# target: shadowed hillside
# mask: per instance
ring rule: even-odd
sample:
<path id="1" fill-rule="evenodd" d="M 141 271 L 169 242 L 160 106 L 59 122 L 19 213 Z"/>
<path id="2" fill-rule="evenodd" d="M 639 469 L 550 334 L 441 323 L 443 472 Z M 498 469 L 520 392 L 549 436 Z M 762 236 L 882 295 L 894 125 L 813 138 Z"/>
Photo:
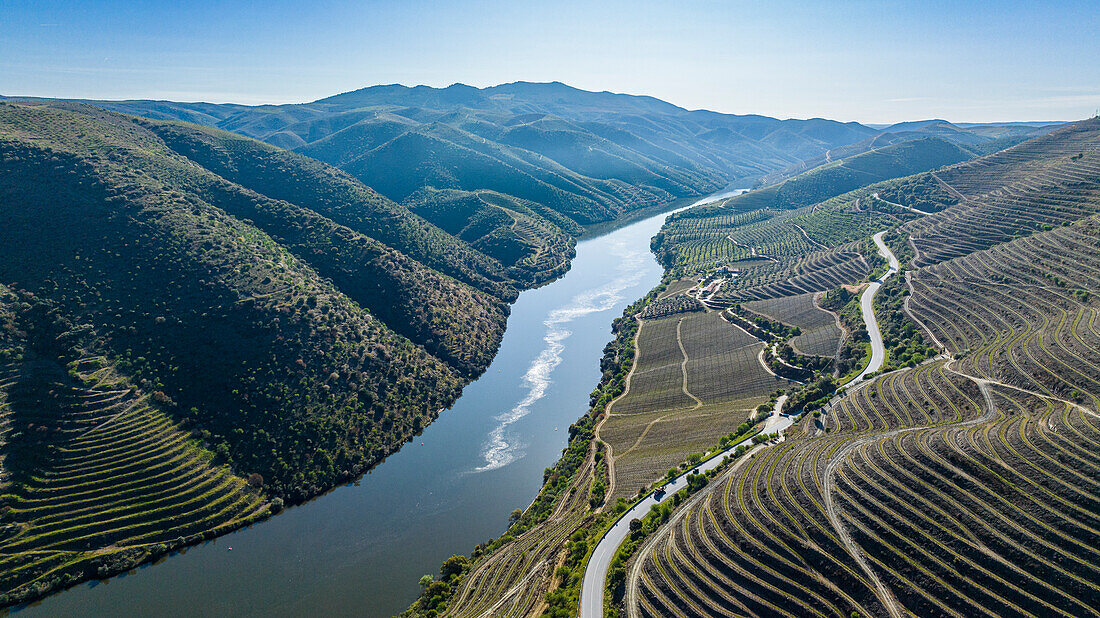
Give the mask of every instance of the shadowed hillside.
<path id="1" fill-rule="evenodd" d="M 438 273 L 393 248 L 303 206 L 249 190 L 174 152 L 145 121 L 81 106 L 66 108 L 0 105 L 4 153 L 2 195 L 6 224 L 0 232 L 0 281 L 55 303 L 57 312 L 95 332 L 97 351 L 121 364 L 122 369 L 174 402 L 171 413 L 210 432 L 208 441 L 239 469 L 264 474 L 274 493 L 300 498 L 361 470 L 383 456 L 455 399 L 463 382 L 486 367 L 502 335 L 506 310 L 501 300 Z M 269 166 L 283 165 L 283 175 L 301 173 L 276 156 L 263 161 Z M 305 200 L 320 199 L 304 180 L 299 188 Z"/>
<path id="2" fill-rule="evenodd" d="M 2 591 L 12 602 L 88 576 L 101 576 L 265 516 L 269 499 L 298 501 L 366 471 L 432 421 L 493 359 L 516 291 L 561 275 L 572 256 L 576 224 L 541 206 L 489 192 L 445 196 L 422 205 L 426 215 L 453 228 L 450 209 L 486 225 L 447 230 L 381 196 L 334 167 L 248 138 L 201 126 L 136 118 L 79 103 L 0 104 L 0 329 L 0 492 Z M 470 211 L 463 197 L 476 197 L 480 213 Z"/>

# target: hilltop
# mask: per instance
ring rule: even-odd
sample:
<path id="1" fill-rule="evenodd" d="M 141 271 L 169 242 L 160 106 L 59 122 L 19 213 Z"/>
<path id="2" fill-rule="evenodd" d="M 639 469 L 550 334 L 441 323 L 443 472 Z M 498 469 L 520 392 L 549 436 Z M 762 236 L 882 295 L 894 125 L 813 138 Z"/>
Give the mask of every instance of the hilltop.
<path id="1" fill-rule="evenodd" d="M 749 211 L 765 209 L 789 210 L 818 203 L 830 198 L 880 181 L 925 171 L 971 159 L 975 156 L 974 151 L 953 142 L 936 137 L 924 137 L 883 146 L 843 158 L 837 158 L 775 184 L 763 187 L 709 208 L 699 208 L 680 214 L 679 218 L 698 218 L 708 212 L 719 210 Z"/>
<path id="2" fill-rule="evenodd" d="M 771 185 L 810 169 L 861 154 L 932 137 L 949 142 L 977 157 L 1049 131 L 1055 123 L 954 124 L 938 119 L 875 127 L 816 118 L 800 120 L 688 110 L 653 97 L 581 90 L 561 83 L 518 82 L 482 88 L 457 83 L 445 88 L 393 84 L 372 86 L 301 104 L 255 106 L 161 101 L 86 101 L 104 108 L 154 119 L 187 121 L 227 130 L 298 152 L 340 168 L 392 200 L 414 204 L 422 202 L 421 189 L 474 192 L 488 191 L 542 205 L 542 216 L 582 225 L 614 220 L 627 212 L 709 192 L 730 185 Z"/>
<path id="3" fill-rule="evenodd" d="M 769 172 L 780 170 L 838 147 L 868 139 L 880 132 L 859 124 L 820 119 L 782 120 L 756 115 L 736 115 L 687 110 L 652 97 L 585 91 L 559 83 L 516 82 L 483 89 L 457 84 L 444 88 L 393 85 L 373 86 L 302 104 L 253 106 L 155 101 L 88 101 L 100 107 L 156 119 L 189 121 L 231 131 L 299 152 L 338 167 L 395 201 L 408 200 L 423 188 L 474 192 L 490 191 L 537 203 L 581 225 L 612 220 L 624 213 L 686 197 L 696 196 L 736 183 L 744 185 Z"/>

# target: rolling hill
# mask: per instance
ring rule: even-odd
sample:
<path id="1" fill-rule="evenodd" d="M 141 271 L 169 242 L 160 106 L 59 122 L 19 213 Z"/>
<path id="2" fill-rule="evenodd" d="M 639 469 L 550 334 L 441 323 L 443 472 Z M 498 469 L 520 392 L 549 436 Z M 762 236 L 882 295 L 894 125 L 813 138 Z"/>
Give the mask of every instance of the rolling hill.
<path id="1" fill-rule="evenodd" d="M 529 203 L 485 193 L 483 220 L 497 227 L 467 233 L 470 243 L 367 188 L 336 168 L 252 139 L 197 125 L 137 118 L 78 103 L 0 104 L 0 336 L 0 593 L 9 604 L 91 576 L 117 572 L 173 549 L 232 529 L 359 475 L 432 422 L 490 362 L 502 337 L 510 300 L 521 290 L 559 275 L 572 255 L 573 237 Z M 445 223 L 446 200 L 438 200 L 426 213 Z"/>
<path id="2" fill-rule="evenodd" d="M 791 167 L 765 175 L 758 182 L 758 186 L 768 186 L 830 162 L 909 141 L 935 137 L 956 144 L 974 156 L 989 154 L 1052 131 L 1063 123 L 1057 122 L 1022 123 L 951 123 L 945 120 L 935 119 L 931 120 L 902 122 L 886 126 L 872 125 L 881 132 L 865 140 L 832 149 L 821 155 L 809 158 Z"/>
<path id="3" fill-rule="evenodd" d="M 834 196 L 881 181 L 933 169 L 967 160 L 975 156 L 972 152 L 956 144 L 937 137 L 926 137 L 920 139 L 893 144 L 827 163 L 773 185 L 767 186 L 733 198 L 722 207 L 745 211 L 763 209 L 788 210 L 817 203 Z M 694 216 L 704 211 L 692 211 Z"/>
<path id="4" fill-rule="evenodd" d="M 1095 472 L 1098 439 L 1097 294 L 1097 250 L 1100 234 L 1100 118 L 1071 124 L 999 152 L 905 180 L 866 188 L 872 195 L 892 185 L 901 206 L 939 202 L 929 215 L 897 209 L 878 222 L 901 260 L 901 273 L 884 284 L 873 304 L 888 349 L 885 369 L 866 382 L 832 394 L 795 389 L 784 413 L 814 410 L 788 431 L 785 440 L 763 446 L 719 476 L 656 531 L 617 573 L 616 595 L 629 615 L 707 615 L 731 606 L 747 614 L 799 613 L 841 615 L 1097 615 L 1098 553 L 1093 539 L 1100 512 Z"/>
<path id="5" fill-rule="evenodd" d="M 1063 126 L 1010 148 L 936 169 L 884 180 L 797 208 L 756 210 L 734 198 L 670 216 L 656 242 L 668 268 L 663 282 L 615 321 L 591 410 L 570 428 L 573 440 L 535 501 L 499 540 L 475 548 L 468 570 L 429 586 L 405 615 L 481 615 L 492 607 L 516 614 L 577 615 L 583 591 L 610 615 L 650 616 L 773 615 L 1097 615 L 1096 527 L 1100 517 L 1095 446 L 1100 443 L 1097 311 L 1100 233 L 1100 118 Z M 873 356 L 857 290 L 887 270 L 870 237 L 879 233 L 900 260 L 899 272 L 882 282 L 872 302 L 885 349 L 884 365 L 861 382 L 853 380 Z M 629 531 L 591 591 L 587 579 L 608 530 L 629 520 Z M 724 400 L 710 419 L 712 394 L 741 390 L 756 397 Z M 677 474 L 685 488 L 663 491 Z"/>
<path id="6" fill-rule="evenodd" d="M 481 89 L 458 84 L 446 88 L 374 86 L 302 104 L 251 106 L 153 101 L 88 101 L 103 108 L 161 120 L 182 120 L 228 130 L 305 154 L 340 168 L 393 200 L 403 201 L 423 188 L 474 192 L 488 190 L 541 204 L 580 224 L 604 222 L 632 210 L 705 193 L 735 183 L 746 185 L 764 174 L 783 169 L 836 148 L 878 135 L 879 131 L 854 123 L 841 123 L 824 119 L 790 120 L 686 110 L 651 97 L 584 91 L 559 83 L 519 82 Z"/>

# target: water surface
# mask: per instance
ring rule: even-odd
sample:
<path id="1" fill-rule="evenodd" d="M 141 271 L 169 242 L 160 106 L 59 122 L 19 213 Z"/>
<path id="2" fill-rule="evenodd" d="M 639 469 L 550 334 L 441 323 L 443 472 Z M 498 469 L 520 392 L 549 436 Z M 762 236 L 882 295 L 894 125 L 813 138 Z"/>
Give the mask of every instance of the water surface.
<path id="1" fill-rule="evenodd" d="M 611 336 L 610 321 L 659 282 L 662 273 L 648 246 L 667 214 L 659 214 L 579 243 L 572 267 L 564 277 L 540 289 L 523 292 L 513 306 L 500 351 L 483 377 L 466 387 L 462 398 L 419 436 L 363 478 L 265 521 L 107 581 L 85 584 L 52 597 L 19 613 L 58 616 L 115 616 L 328 615 L 389 616 L 404 610 L 418 593 L 418 578 L 436 572 L 444 559 L 504 532 L 510 510 L 527 506 L 540 489 L 543 469 L 555 463 L 567 441 L 567 427 L 588 409 L 588 395 L 598 381 L 601 351 Z M 736 193 L 725 191 L 699 203 Z"/>

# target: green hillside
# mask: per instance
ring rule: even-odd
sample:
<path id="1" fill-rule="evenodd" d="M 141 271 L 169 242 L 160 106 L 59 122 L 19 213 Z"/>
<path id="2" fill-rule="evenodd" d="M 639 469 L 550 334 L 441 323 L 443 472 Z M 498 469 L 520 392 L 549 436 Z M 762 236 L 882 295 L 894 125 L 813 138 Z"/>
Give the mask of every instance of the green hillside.
<path id="1" fill-rule="evenodd" d="M 84 579 L 122 571 L 174 549 L 250 523 L 282 508 L 279 499 L 269 501 L 260 474 L 234 474 L 200 437 L 204 431 L 188 419 L 176 420 L 165 412 L 175 405 L 163 392 L 133 382 L 119 371 L 119 365 L 90 352 L 98 332 L 88 324 L 75 324 L 61 314 L 60 307 L 26 292 L 18 294 L 0 285 L 0 603 L 14 603 Z"/>
<path id="2" fill-rule="evenodd" d="M 464 375 L 475 375 L 488 363 L 502 334 L 505 309 L 489 296 L 440 275 L 388 247 L 295 204 L 274 200 L 224 180 L 172 151 L 142 121 L 94 110 L 3 105 L 3 202 L 7 224 L 0 231 L 0 281 L 57 303 L 57 311 L 96 333 L 97 349 L 143 385 L 176 403 L 169 412 L 211 432 L 207 441 L 240 471 L 262 473 L 274 494 L 301 499 L 365 468 L 393 449 L 457 397 Z M 421 346 L 398 333 L 399 329 L 422 340 Z"/>
<path id="3" fill-rule="evenodd" d="M 537 203 L 490 191 L 440 190 L 425 188 L 408 197 L 404 203 L 409 209 L 502 264 L 511 278 L 529 285 L 537 285 L 565 273 L 574 252 L 574 236 L 583 230 L 569 219 Z"/>
<path id="4" fill-rule="evenodd" d="M 908 175 L 964 161 L 974 157 L 974 153 L 956 144 L 937 137 L 928 137 L 883 147 L 815 168 L 774 185 L 759 189 L 733 199 L 729 204 L 743 210 L 767 208 L 788 209 L 814 204 L 834 196 L 887 179 Z"/>
<path id="5" fill-rule="evenodd" d="M 111 573 L 266 515 L 270 499 L 297 502 L 362 473 L 421 431 L 488 367 L 502 338 L 510 301 L 521 291 L 565 273 L 580 226 L 544 205 L 497 193 L 420 190 L 407 206 L 388 200 L 338 168 L 240 135 L 192 124 L 137 118 L 73 102 L 0 103 L 0 331 L 0 565 L 0 592 L 12 601 L 87 577 Z"/>
<path id="6" fill-rule="evenodd" d="M 943 120 L 929 120 L 899 123 L 879 128 L 881 132 L 865 140 L 833 148 L 822 154 L 808 158 L 791 167 L 764 175 L 759 179 L 758 186 L 769 186 L 807 171 L 832 162 L 906 142 L 934 137 L 959 145 L 964 150 L 978 156 L 995 152 L 1049 132 L 1057 128 L 1062 123 L 1023 123 L 953 124 Z"/>
<path id="7" fill-rule="evenodd" d="M 560 83 L 516 83 L 480 89 L 458 84 L 445 88 L 391 85 L 370 87 L 304 104 L 256 106 L 195 104 L 154 101 L 98 101 L 90 103 L 109 109 L 162 120 L 181 119 L 231 131 L 297 151 L 340 168 L 391 199 L 401 201 L 423 188 L 496 192 L 540 203 L 581 224 L 609 221 L 626 212 L 707 193 L 735 182 L 745 187 L 759 177 L 879 134 L 863 125 L 818 119 L 792 120 L 689 111 L 654 98 L 579 90 Z"/>
<path id="8" fill-rule="evenodd" d="M 317 161 L 219 130 L 132 117 L 78 104 L 4 104 L 0 108 L 0 336 L 0 602 L 16 602 L 74 582 L 124 570 L 176 548 L 239 527 L 364 472 L 424 428 L 490 363 L 503 334 L 509 301 L 519 290 L 562 274 L 571 256 L 576 225 L 539 205 L 488 192 L 437 196 L 414 205 L 443 226 L 455 223 L 448 212 L 487 224 L 449 231 L 376 194 L 346 174 Z M 469 197 L 483 205 L 470 211 Z"/>

